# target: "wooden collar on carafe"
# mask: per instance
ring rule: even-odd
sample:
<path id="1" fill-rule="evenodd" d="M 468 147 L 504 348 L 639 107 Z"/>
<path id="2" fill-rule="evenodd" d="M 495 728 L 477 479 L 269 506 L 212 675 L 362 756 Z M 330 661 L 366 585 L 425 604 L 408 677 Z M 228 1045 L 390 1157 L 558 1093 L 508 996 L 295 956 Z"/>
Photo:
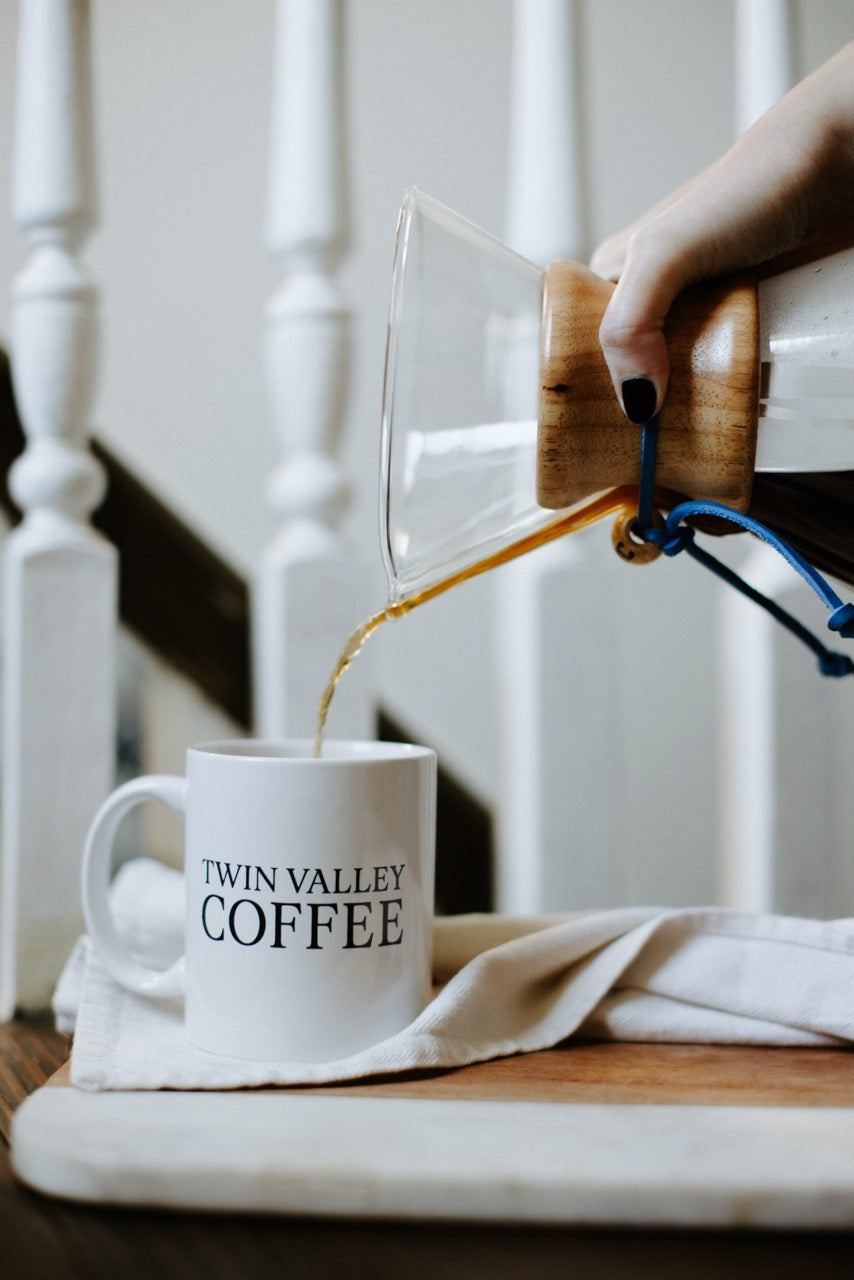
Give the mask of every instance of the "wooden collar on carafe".
<path id="1" fill-rule="evenodd" d="M 675 301 L 665 326 L 671 369 L 666 400 L 660 416 L 656 476 L 656 485 L 686 497 L 719 501 L 744 513 L 749 505 L 754 468 L 759 394 L 758 367 L 758 305 L 755 281 L 734 277 L 687 290 Z M 542 507 L 565 509 L 599 491 L 640 482 L 640 429 L 626 418 L 617 402 L 597 333 L 614 286 L 572 260 L 557 260 L 547 268 L 543 313 L 538 431 L 537 498 Z"/>

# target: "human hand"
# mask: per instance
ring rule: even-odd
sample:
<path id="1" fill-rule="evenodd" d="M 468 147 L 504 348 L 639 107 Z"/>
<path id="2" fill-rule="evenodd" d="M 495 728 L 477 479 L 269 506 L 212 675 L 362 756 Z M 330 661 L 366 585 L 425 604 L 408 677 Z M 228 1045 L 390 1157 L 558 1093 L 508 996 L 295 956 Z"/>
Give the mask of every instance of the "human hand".
<path id="1" fill-rule="evenodd" d="M 661 202 L 632 225 L 602 243 L 590 261 L 593 271 L 618 283 L 602 320 L 599 338 L 617 396 L 630 420 L 643 423 L 662 407 L 669 375 L 669 361 L 663 328 L 673 300 L 687 285 L 763 264 L 797 249 L 817 258 L 827 251 L 826 245 L 841 234 L 854 241 L 854 41 L 784 97 L 735 143 L 723 157 Z"/>

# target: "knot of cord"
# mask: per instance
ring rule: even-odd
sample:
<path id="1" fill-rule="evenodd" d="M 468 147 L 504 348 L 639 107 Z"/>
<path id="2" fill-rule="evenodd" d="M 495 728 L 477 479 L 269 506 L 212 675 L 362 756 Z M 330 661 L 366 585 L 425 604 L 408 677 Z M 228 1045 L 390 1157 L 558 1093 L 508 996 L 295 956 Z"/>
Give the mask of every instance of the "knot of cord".
<path id="1" fill-rule="evenodd" d="M 640 540 L 652 543 L 659 547 L 664 555 L 672 557 L 686 549 L 694 541 L 695 531 L 691 526 L 677 523 L 673 523 L 669 520 L 664 527 L 650 524 L 643 527 L 636 521 L 633 531 Z"/>
<path id="2" fill-rule="evenodd" d="M 854 603 L 844 603 L 833 610 L 827 620 L 827 625 L 830 630 L 837 632 L 844 638 L 854 638 Z"/>

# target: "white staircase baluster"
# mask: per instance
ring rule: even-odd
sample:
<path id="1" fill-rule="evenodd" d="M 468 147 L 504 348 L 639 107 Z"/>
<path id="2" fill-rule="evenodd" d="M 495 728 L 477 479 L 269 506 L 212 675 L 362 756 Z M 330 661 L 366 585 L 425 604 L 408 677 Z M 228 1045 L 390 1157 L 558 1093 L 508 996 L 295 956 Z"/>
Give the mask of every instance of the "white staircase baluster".
<path id="1" fill-rule="evenodd" d="M 497 908 L 512 911 L 594 908 L 641 901 L 676 903 L 707 899 L 714 884 L 715 742 L 709 715 L 713 700 L 702 672 L 712 665 L 715 644 L 707 582 L 698 581 L 695 567 L 667 562 L 645 567 L 626 566 L 612 551 L 609 527 L 601 524 L 518 559 L 497 574 L 497 594 L 502 762 L 498 821 Z M 514 54 L 507 238 L 513 247 L 541 265 L 556 257 L 586 258 L 586 196 L 577 69 L 581 9 L 574 0 L 517 0 L 514 11 Z M 695 742 L 689 764 L 684 755 L 685 740 Z"/>
<path id="2" fill-rule="evenodd" d="M 584 178 L 586 167 L 580 126 L 579 49 L 578 29 L 580 22 L 577 0 L 516 0 L 514 7 L 511 82 L 511 112 L 508 169 L 508 201 L 506 235 L 509 244 L 532 261 L 544 265 L 556 257 L 582 257 L 587 247 L 587 217 Z"/>
<path id="3" fill-rule="evenodd" d="M 771 620 L 757 613 L 756 607 L 725 592 L 721 597 L 721 643 L 723 680 L 721 897 L 727 906 L 768 912 L 779 899 L 777 884 L 779 777 L 779 699 L 783 693 L 778 662 L 792 643 Z M 791 63 L 788 0 L 735 0 L 735 132 L 739 136 L 790 87 Z M 792 585 L 790 578 L 768 563 L 768 549 L 747 544 L 739 571 L 750 581 L 772 593 Z M 798 684 L 805 678 L 814 689 L 817 678 L 806 660 Z"/>
<path id="4" fill-rule="evenodd" d="M 735 0 L 735 115 L 736 135 L 743 133 L 792 86 L 791 0 Z"/>
<path id="5" fill-rule="evenodd" d="M 723 596 L 721 619 L 724 684 L 724 748 L 722 901 L 733 909 L 823 917 L 851 914 L 854 909 L 854 861 L 851 856 L 852 801 L 850 782 L 854 760 L 854 689 L 851 680 L 821 677 L 809 652 L 768 614 L 733 590 Z M 815 631 L 829 648 L 844 651 L 846 645 L 824 629 L 822 605 L 786 562 L 762 544 L 752 548 L 740 569 L 748 581 Z"/>
<path id="6" fill-rule="evenodd" d="M 54 983 L 81 926 L 79 868 L 86 827 L 112 783 L 115 748 L 114 650 L 117 576 L 115 551 L 87 522 L 103 491 L 103 470 L 88 451 L 86 441 L 95 365 L 96 293 L 77 252 L 94 218 L 93 150 L 87 0 L 21 0 L 13 213 L 28 243 L 28 256 L 14 284 L 11 336 L 13 383 L 28 443 L 10 472 L 10 488 L 25 517 L 5 542 L 3 636 L 2 874 L 0 878 L 0 1017 L 47 1006 Z"/>
<path id="7" fill-rule="evenodd" d="M 255 714 L 257 730 L 264 736 L 313 736 L 318 699 L 347 636 L 374 602 L 367 602 L 359 568 L 337 528 L 348 501 L 348 485 L 337 455 L 347 384 L 350 314 L 334 274 L 346 247 L 343 112 L 341 73 L 342 10 L 340 0 L 277 0 L 275 31 L 268 229 L 268 247 L 282 267 L 283 278 L 267 305 L 265 358 L 270 405 L 281 461 L 270 479 L 268 499 L 281 527 L 264 552 L 255 592 Z M 370 655 L 363 655 L 333 705 L 329 728 L 334 736 L 363 736 L 371 731 L 368 694 Z"/>
<path id="8" fill-rule="evenodd" d="M 497 818 L 496 908 L 509 911 L 541 911 L 547 903 L 553 845 L 554 807 L 567 794 L 565 785 L 556 794 L 551 788 L 553 773 L 567 763 L 547 711 L 556 689 L 546 689 L 550 664 L 543 650 L 548 609 L 568 588 L 584 560 L 584 549 L 574 540 L 552 545 L 504 567 L 496 577 L 496 625 L 501 778 Z M 515 0 L 513 11 L 510 125 L 506 238 L 511 247 L 542 266 L 555 257 L 583 256 L 584 203 L 580 180 L 582 166 L 576 102 L 577 6 L 574 0 Z"/>

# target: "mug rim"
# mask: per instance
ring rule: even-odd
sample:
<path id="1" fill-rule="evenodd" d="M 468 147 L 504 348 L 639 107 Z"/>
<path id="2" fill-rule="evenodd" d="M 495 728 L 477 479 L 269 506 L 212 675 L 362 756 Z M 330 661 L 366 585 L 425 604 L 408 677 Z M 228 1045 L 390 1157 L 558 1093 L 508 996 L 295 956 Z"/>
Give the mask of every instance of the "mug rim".
<path id="1" fill-rule="evenodd" d="M 247 737 L 216 739 L 190 745 L 186 754 L 205 758 L 273 764 L 282 763 L 311 767 L 399 762 L 406 759 L 418 759 L 435 758 L 436 754 L 432 748 L 420 744 L 392 741 L 360 739 L 324 739 L 321 756 L 314 756 L 314 740 L 310 738 L 260 738 Z"/>

